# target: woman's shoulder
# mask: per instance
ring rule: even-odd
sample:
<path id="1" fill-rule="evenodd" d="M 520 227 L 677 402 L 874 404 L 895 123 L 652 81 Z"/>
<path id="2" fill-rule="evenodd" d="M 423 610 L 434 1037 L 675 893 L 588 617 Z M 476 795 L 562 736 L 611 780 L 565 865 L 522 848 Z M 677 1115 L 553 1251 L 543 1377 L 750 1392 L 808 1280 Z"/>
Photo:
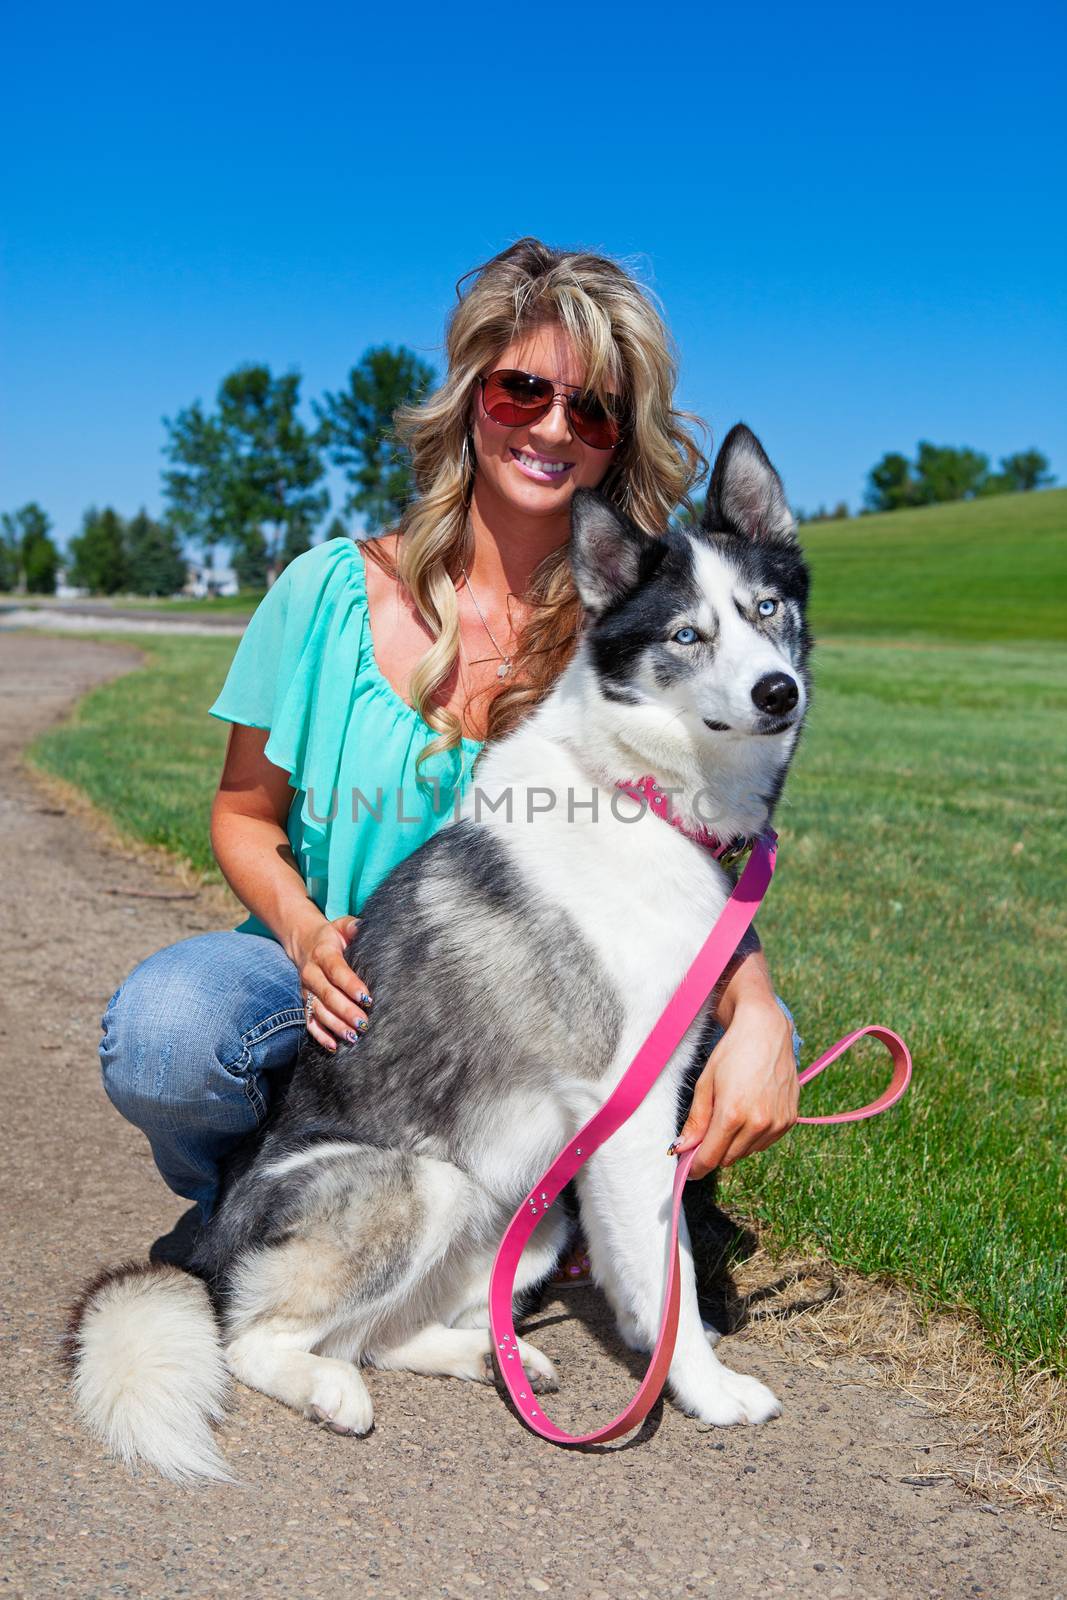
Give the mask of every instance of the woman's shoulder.
<path id="1" fill-rule="evenodd" d="M 277 730 L 282 713 L 292 709 L 285 697 L 299 684 L 314 677 L 340 652 L 346 652 L 360 665 L 371 643 L 364 644 L 366 605 L 362 560 L 353 540 L 336 537 L 313 547 L 288 563 L 253 612 L 233 659 L 223 690 L 212 709 L 213 716 Z"/>
<path id="2" fill-rule="evenodd" d="M 328 586 L 335 586 L 365 601 L 369 588 L 395 583 L 399 533 L 392 531 L 360 540 L 341 536 L 326 540 L 303 553 L 290 562 L 277 581 L 295 600 L 313 600 Z"/>
<path id="3" fill-rule="evenodd" d="M 355 540 L 347 537 L 335 537 L 313 546 L 292 560 L 279 576 L 274 587 L 283 586 L 285 592 L 295 599 L 314 598 L 327 584 L 339 582 L 350 587 L 362 588 L 363 562 Z"/>

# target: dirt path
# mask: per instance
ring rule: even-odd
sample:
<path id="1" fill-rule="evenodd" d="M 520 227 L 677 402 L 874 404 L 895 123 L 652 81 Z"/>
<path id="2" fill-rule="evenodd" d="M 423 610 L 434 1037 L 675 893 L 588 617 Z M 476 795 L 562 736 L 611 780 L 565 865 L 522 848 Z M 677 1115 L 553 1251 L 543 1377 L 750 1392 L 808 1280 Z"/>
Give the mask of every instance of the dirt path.
<path id="1" fill-rule="evenodd" d="M 220 1440 L 243 1485 L 182 1493 L 147 1473 L 134 1480 L 80 1434 L 55 1352 L 67 1302 L 98 1266 L 140 1253 L 183 1209 L 157 1177 L 144 1140 L 108 1104 L 97 1074 L 98 1019 L 110 993 L 138 960 L 170 941 L 219 924 L 208 900 L 152 901 L 102 891 L 169 887 L 159 868 L 104 850 L 90 829 L 43 797 L 17 763 L 17 750 L 89 687 L 128 668 L 132 652 L 79 639 L 0 633 L 0 828 L 5 914 L 0 925 L 3 1170 L 0 1212 L 8 1242 L 2 1316 L 4 1447 L 0 1588 L 24 1596 L 352 1597 L 542 1593 L 605 1600 L 711 1593 L 746 1600 L 767 1596 L 1063 1596 L 1067 1591 L 1064 1541 L 1032 1516 L 978 1505 L 947 1480 L 915 1483 L 944 1429 L 919 1403 L 874 1385 L 863 1361 L 838 1360 L 818 1373 L 739 1334 L 723 1343 L 726 1361 L 769 1382 L 786 1402 L 783 1419 L 761 1429 L 706 1431 L 665 1405 L 633 1444 L 597 1455 L 562 1452 L 525 1433 L 490 1389 L 400 1375 L 371 1375 L 378 1425 L 366 1440 L 336 1439 L 250 1391 L 240 1389 Z M 591 1290 L 548 1304 L 530 1325 L 564 1376 L 553 1414 L 565 1425 L 590 1425 L 629 1394 L 634 1382 Z"/>

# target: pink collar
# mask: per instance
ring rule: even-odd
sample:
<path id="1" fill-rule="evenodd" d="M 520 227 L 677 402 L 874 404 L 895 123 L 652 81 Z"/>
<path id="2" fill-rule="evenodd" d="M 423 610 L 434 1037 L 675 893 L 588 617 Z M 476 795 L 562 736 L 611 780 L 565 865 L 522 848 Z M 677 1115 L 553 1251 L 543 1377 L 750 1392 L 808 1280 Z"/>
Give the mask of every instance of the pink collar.
<path id="1" fill-rule="evenodd" d="M 617 781 L 616 787 L 623 790 L 693 841 L 708 849 L 716 859 L 722 862 L 735 859 L 745 852 L 753 841 L 744 836 L 726 841 L 703 826 L 698 829 L 690 828 L 672 812 L 669 793 L 663 790 L 651 774 L 638 779 Z"/>

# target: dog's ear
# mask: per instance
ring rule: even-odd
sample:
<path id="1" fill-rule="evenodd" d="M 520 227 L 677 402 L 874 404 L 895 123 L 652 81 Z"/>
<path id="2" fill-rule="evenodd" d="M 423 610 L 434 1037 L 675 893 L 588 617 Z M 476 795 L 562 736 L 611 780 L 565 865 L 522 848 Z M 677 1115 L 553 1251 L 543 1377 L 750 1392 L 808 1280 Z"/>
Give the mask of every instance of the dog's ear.
<path id="1" fill-rule="evenodd" d="M 701 529 L 706 534 L 732 534 L 751 540 L 792 544 L 796 537 L 796 523 L 788 504 L 782 482 L 757 438 L 747 426 L 738 423 L 728 433 L 719 450 L 709 487 Z"/>
<path id="2" fill-rule="evenodd" d="M 641 532 L 618 508 L 596 491 L 580 488 L 572 495 L 570 561 L 579 596 L 588 613 L 599 616 L 621 600 L 648 575 L 663 554 L 660 542 Z"/>

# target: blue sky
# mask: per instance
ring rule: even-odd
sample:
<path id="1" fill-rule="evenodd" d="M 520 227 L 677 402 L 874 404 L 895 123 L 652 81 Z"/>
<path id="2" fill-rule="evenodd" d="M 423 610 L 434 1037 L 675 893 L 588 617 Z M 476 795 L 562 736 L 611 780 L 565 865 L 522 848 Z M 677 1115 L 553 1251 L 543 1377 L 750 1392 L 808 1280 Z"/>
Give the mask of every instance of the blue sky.
<path id="1" fill-rule="evenodd" d="M 1057 5 L 688 5 L 587 7 L 291 5 L 77 6 L 8 12 L 0 105 L 0 510 L 39 499 L 65 539 L 89 503 L 160 510 L 161 417 L 213 392 L 227 370 L 252 359 L 303 371 L 305 397 L 337 386 L 368 344 L 403 341 L 434 360 L 458 276 L 523 233 L 601 248 L 630 262 L 661 298 L 681 354 L 680 398 L 722 434 L 741 417 L 762 436 L 795 505 L 861 499 L 866 471 L 886 448 L 911 452 L 920 436 L 1000 454 L 1037 444 L 1067 483 L 1067 298 L 1062 81 L 1067 11 Z"/>

